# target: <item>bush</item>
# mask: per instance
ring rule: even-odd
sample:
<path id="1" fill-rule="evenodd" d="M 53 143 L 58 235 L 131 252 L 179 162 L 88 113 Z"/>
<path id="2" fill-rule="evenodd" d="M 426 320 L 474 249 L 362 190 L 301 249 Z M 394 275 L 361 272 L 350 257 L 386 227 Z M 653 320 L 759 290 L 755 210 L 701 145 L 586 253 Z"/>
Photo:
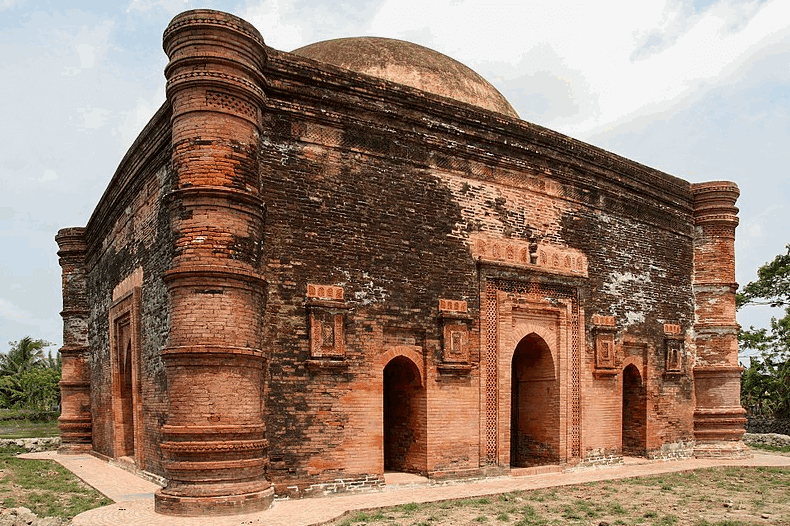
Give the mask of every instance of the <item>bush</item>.
<path id="1" fill-rule="evenodd" d="M 33 368 L 15 375 L 0 377 L 0 405 L 6 408 L 26 410 L 32 413 L 50 412 L 58 408 L 60 394 L 59 383 L 61 375 L 60 370 L 44 368 Z"/>

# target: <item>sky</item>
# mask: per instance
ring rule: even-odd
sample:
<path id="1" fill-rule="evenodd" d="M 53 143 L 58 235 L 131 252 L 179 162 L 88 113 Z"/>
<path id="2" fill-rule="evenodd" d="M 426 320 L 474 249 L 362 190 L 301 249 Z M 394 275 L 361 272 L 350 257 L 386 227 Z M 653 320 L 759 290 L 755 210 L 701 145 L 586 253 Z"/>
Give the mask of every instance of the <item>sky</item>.
<path id="1" fill-rule="evenodd" d="M 85 225 L 125 152 L 165 98 L 163 69 L 168 61 L 161 47 L 162 32 L 175 14 L 193 8 L 213 8 L 233 13 L 256 25 L 267 45 L 287 52 L 312 42 L 339 37 L 372 35 L 410 40 L 458 59 L 488 79 L 511 102 L 520 117 L 690 181 L 731 180 L 740 185 L 740 224 L 736 236 L 736 278 L 741 285 L 756 279 L 756 268 L 783 252 L 789 242 L 790 162 L 790 0 L 677 0 L 539 0 L 504 2 L 493 0 L 273 0 L 269 1 L 113 0 L 0 0 L 0 352 L 27 334 L 62 345 L 61 280 L 54 238 L 59 228 Z M 771 310 L 754 307 L 738 313 L 741 325 L 767 326 Z"/>

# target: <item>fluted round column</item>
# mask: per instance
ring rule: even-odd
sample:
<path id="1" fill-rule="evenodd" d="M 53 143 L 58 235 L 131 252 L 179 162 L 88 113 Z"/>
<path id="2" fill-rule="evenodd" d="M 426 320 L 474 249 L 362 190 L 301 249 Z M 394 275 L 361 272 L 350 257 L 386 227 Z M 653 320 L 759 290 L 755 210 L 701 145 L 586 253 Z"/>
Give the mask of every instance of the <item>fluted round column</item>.
<path id="1" fill-rule="evenodd" d="M 263 226 L 262 202 L 259 193 L 257 157 L 264 83 L 263 72 L 266 57 L 262 37 L 249 23 L 231 15 L 211 10 L 194 10 L 176 16 L 164 32 L 164 48 L 170 60 L 165 72 L 167 79 L 167 96 L 172 108 L 172 162 L 178 179 L 168 201 L 175 251 L 172 269 L 166 273 L 171 315 L 169 346 L 161 352 L 166 367 L 169 408 L 161 445 L 169 484 L 156 494 L 155 504 L 157 512 L 180 515 L 226 514 L 266 509 L 272 501 L 273 489 L 264 477 L 267 462 L 264 420 L 262 328 L 261 322 L 265 304 L 265 282 L 259 272 Z"/>
<path id="2" fill-rule="evenodd" d="M 92 435 L 90 389 L 90 372 L 87 359 L 88 351 L 87 321 L 88 311 L 84 263 L 86 250 L 85 229 L 80 227 L 61 229 L 55 237 L 58 247 L 59 264 L 62 268 L 62 286 L 63 308 L 61 314 L 63 321 L 63 345 L 60 349 L 62 364 L 62 378 L 59 384 L 61 391 L 61 415 L 57 421 L 61 434 L 61 453 L 81 453 L 92 449 Z"/>
<path id="3" fill-rule="evenodd" d="M 740 192 L 734 183 L 717 181 L 693 185 L 695 225 L 693 290 L 695 297 L 696 361 L 693 369 L 696 405 L 694 415 L 694 429 L 697 446 L 694 453 L 700 456 L 740 456 L 747 451 L 741 440 L 746 424 L 745 412 L 740 403 L 740 382 L 741 368 L 738 362 L 738 344 L 737 337 L 739 326 L 736 321 L 735 296 L 736 291 L 734 241 L 738 219 L 735 204 Z"/>

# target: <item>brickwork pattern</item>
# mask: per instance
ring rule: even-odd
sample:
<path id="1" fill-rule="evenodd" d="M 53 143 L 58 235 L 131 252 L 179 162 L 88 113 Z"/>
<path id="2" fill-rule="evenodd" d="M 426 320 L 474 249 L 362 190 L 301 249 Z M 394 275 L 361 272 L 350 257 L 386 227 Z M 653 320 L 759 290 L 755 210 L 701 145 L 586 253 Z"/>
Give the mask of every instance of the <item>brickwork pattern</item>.
<path id="1" fill-rule="evenodd" d="M 169 485 L 157 494 L 157 510 L 173 514 L 227 513 L 267 507 L 274 494 L 297 497 L 380 486 L 386 467 L 421 473 L 435 480 L 498 474 L 515 464 L 619 462 L 625 449 L 656 457 L 689 455 L 695 440 L 714 443 L 725 436 L 732 444 L 716 452 L 735 451 L 742 427 L 738 406 L 732 268 L 736 189 L 728 182 L 692 185 L 543 128 L 334 69 L 267 47 L 253 26 L 228 14 L 200 10 L 178 15 L 165 32 L 167 100 L 121 164 L 84 232 L 71 229 L 60 236 L 64 274 L 64 331 L 81 342 L 64 366 L 64 444 L 71 425 L 84 425 L 89 404 L 92 448 L 109 457 L 131 453 L 139 468 L 165 476 Z M 121 355 L 119 299 L 136 289 L 140 304 L 130 342 L 137 340 L 130 410 L 113 410 Z M 541 358 L 512 358 L 525 336 Z M 392 371 L 410 371 L 410 380 L 387 380 Z M 635 405 L 631 387 L 637 374 L 642 383 Z M 528 416 L 541 416 L 537 427 L 523 425 Z M 65 245 L 81 246 L 72 258 Z"/>

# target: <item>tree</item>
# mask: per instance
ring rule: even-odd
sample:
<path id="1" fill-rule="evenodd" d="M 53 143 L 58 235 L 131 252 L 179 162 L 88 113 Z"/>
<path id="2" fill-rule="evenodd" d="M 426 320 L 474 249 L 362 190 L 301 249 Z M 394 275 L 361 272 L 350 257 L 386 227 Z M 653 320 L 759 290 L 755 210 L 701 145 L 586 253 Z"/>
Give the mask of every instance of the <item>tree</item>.
<path id="1" fill-rule="evenodd" d="M 54 359 L 50 351 L 45 357 L 44 348 L 53 344 L 45 340 L 26 336 L 17 342 L 9 342 L 11 348 L 7 354 L 0 354 L 0 407 L 38 413 L 48 412 L 58 408 L 60 397 L 59 383 L 61 376 L 61 361 L 58 354 Z"/>
<path id="2" fill-rule="evenodd" d="M 47 361 L 44 355 L 43 348 L 53 345 L 52 343 L 41 339 L 34 340 L 30 336 L 26 336 L 17 342 L 8 342 L 12 349 L 6 354 L 0 354 L 0 376 L 19 374 L 32 368 L 46 365 Z"/>
<path id="3" fill-rule="evenodd" d="M 748 305 L 768 305 L 785 310 L 782 318 L 771 317 L 770 328 L 751 328 L 739 332 L 739 340 L 741 348 L 756 351 L 756 355 L 751 357 L 750 367 L 745 370 L 742 377 L 742 401 L 750 412 L 786 418 L 790 416 L 790 244 L 787 244 L 787 253 L 777 255 L 774 260 L 758 268 L 758 279 L 746 285 L 736 297 L 736 304 L 739 309 Z"/>

